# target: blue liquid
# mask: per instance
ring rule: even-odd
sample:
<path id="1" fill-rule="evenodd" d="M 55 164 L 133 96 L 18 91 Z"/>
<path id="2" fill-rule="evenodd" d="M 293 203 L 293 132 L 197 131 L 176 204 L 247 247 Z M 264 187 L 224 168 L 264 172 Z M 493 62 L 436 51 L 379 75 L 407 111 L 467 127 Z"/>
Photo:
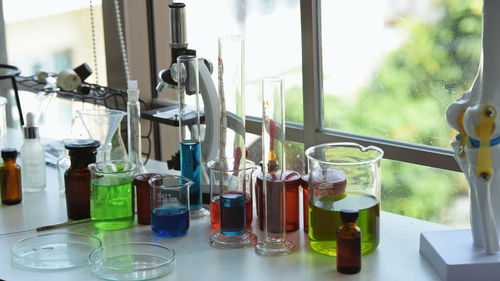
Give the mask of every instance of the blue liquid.
<path id="1" fill-rule="evenodd" d="M 164 207 L 153 210 L 151 214 L 151 227 L 153 231 L 156 235 L 162 236 L 173 237 L 182 236 L 186 234 L 189 227 L 189 211 L 184 207 L 174 206 L 176 207 Z"/>
<path id="2" fill-rule="evenodd" d="M 220 198 L 220 221 L 221 233 L 227 235 L 240 235 L 245 232 L 246 218 L 245 210 L 246 208 L 246 197 L 244 194 L 237 192 L 229 192 L 221 195 Z"/>
<path id="3" fill-rule="evenodd" d="M 201 181 L 200 158 L 201 155 L 200 150 L 200 144 L 197 142 L 187 141 L 180 144 L 181 170 L 181 175 L 192 180 L 194 183 L 189 189 L 189 200 L 191 210 L 197 210 L 202 208 L 202 202 Z"/>

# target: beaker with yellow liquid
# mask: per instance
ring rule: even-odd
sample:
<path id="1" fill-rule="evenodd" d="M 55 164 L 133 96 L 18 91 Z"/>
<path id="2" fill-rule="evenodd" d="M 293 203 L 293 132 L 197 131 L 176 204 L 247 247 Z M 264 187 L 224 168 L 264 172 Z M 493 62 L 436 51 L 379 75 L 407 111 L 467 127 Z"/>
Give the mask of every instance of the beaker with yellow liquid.
<path id="1" fill-rule="evenodd" d="M 361 229 L 362 247 L 362 255 L 367 254 L 375 250 L 379 243 L 380 235 L 379 223 L 380 219 L 380 200 L 381 196 L 380 161 L 384 152 L 379 148 L 374 146 L 364 147 L 355 143 L 330 143 L 311 147 L 304 152 L 308 158 L 309 170 L 309 231 L 308 229 L 310 247 L 316 252 L 327 255 L 336 256 L 336 231 L 341 224 L 340 211 L 344 209 L 356 209 L 359 213 L 358 225 Z"/>

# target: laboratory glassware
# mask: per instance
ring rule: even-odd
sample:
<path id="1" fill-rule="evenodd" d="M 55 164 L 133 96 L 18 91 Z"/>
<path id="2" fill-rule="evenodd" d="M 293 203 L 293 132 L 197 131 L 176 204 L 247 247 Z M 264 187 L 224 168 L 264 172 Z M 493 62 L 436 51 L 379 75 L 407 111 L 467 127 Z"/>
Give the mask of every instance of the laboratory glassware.
<path id="1" fill-rule="evenodd" d="M 88 167 L 91 173 L 91 186 L 90 209 L 91 221 L 93 226 L 98 229 L 105 230 L 114 230 L 128 228 L 134 223 L 134 193 L 132 184 L 135 171 L 135 165 L 129 162 L 117 160 L 111 161 L 104 161 L 91 164 Z"/>
<path id="2" fill-rule="evenodd" d="M 220 178 L 221 180 L 220 172 L 216 169 L 209 169 L 210 183 L 210 219 L 211 223 L 214 228 L 220 228 L 220 199 L 221 191 Z M 255 164 L 250 160 L 246 160 L 245 181 L 245 192 L 247 197 L 245 205 L 246 223 L 247 226 L 251 225 L 253 218 L 253 194 L 252 189 L 254 178 L 255 171 L 257 168 Z M 228 164 L 230 166 L 234 166 L 234 161 L 230 160 Z M 214 166 L 213 162 L 210 166 Z"/>
<path id="3" fill-rule="evenodd" d="M 39 131 L 37 126 L 35 123 L 35 115 L 31 112 L 29 112 L 26 117 L 26 123 L 23 129 L 24 135 L 24 141 L 21 150 L 21 165 L 23 170 L 22 177 L 22 183 L 24 191 L 32 192 L 36 192 L 44 190 L 46 186 L 45 169 L 45 153 L 39 139 Z"/>
<path id="4" fill-rule="evenodd" d="M 195 219 L 206 216 L 210 213 L 203 208 L 202 199 L 202 162 L 200 144 L 200 124 L 199 99 L 199 58 L 195 56 L 187 55 L 177 57 L 177 64 L 175 68 L 175 75 L 177 82 L 177 88 L 179 100 L 179 119 L 181 175 L 193 181 L 193 185 L 189 189 L 190 217 Z"/>
<path id="5" fill-rule="evenodd" d="M 13 148 L 5 148 L 1 150 L 1 156 L 3 159 L 3 163 L 0 170 L 1 187 L 1 198 L 3 204 L 12 205 L 20 203 L 22 200 L 22 191 L 21 170 L 20 166 L 16 162 L 17 154 L 17 150 Z"/>
<path id="6" fill-rule="evenodd" d="M 302 200 L 303 220 L 303 227 L 305 232 L 308 232 L 309 222 L 309 217 L 308 219 L 309 214 L 308 209 L 308 202 L 309 192 L 308 187 L 309 183 L 309 179 L 308 175 L 304 175 L 303 177 L 302 175 L 302 186 L 301 184 L 302 190 Z"/>
<path id="7" fill-rule="evenodd" d="M 341 224 L 340 211 L 344 209 L 355 209 L 359 211 L 359 218 L 358 223 L 362 232 L 362 253 L 366 254 L 372 252 L 378 246 L 380 234 L 379 226 L 380 216 L 380 179 L 380 160 L 384 154 L 380 148 L 372 146 L 364 147 L 355 143 L 330 143 L 315 146 L 308 148 L 305 153 L 308 159 L 309 175 L 309 229 L 308 233 L 310 247 L 315 251 L 323 254 L 336 256 L 336 231 Z"/>
<path id="8" fill-rule="evenodd" d="M 65 147 L 68 151 L 71 163 L 64 176 L 67 214 L 68 219 L 78 220 L 90 218 L 90 186 L 91 176 L 88 165 L 96 161 L 97 148 L 101 144 L 97 141 L 90 139 L 74 139 L 65 141 Z"/>
<path id="9" fill-rule="evenodd" d="M 251 200 L 250 191 L 251 187 L 249 184 L 245 165 L 240 165 L 235 159 L 227 159 L 223 162 L 212 160 L 207 164 L 210 172 L 210 179 L 215 191 L 219 190 L 219 195 L 212 198 L 211 203 L 211 211 L 219 213 L 219 231 L 209 237 L 209 244 L 216 248 L 230 248 L 251 247 L 255 245 L 256 241 L 256 235 L 246 230 L 247 212 L 251 212 Z M 218 185 L 217 189 L 215 189 L 216 184 Z"/>
<path id="10" fill-rule="evenodd" d="M 134 184 L 136 189 L 136 198 L 138 223 L 145 225 L 151 225 L 151 187 L 149 181 L 152 177 L 156 176 L 160 176 L 160 174 L 154 173 L 142 173 L 144 174 L 139 174 L 135 176 L 134 180 Z"/>
<path id="11" fill-rule="evenodd" d="M 282 78 L 278 77 L 267 77 L 262 80 L 262 153 L 263 165 L 262 169 L 263 179 L 263 198 L 262 202 L 264 206 L 264 239 L 258 243 L 255 248 L 255 252 L 260 255 L 268 256 L 281 255 L 286 255 L 292 252 L 294 245 L 285 238 L 286 228 L 286 177 L 291 174 L 285 172 L 285 121 L 284 90 L 284 82 Z M 300 175 L 294 175 L 298 178 L 294 185 L 298 186 L 298 180 L 300 180 Z"/>
<path id="12" fill-rule="evenodd" d="M 6 135 L 7 137 L 7 122 L 6 109 L 7 99 L 4 97 L 0 97 L 0 141 L 3 143 L 5 140 Z"/>
<path id="13" fill-rule="evenodd" d="M 358 273 L 361 269 L 361 229 L 355 224 L 359 216 L 358 211 L 349 209 L 342 209 L 340 213 L 342 224 L 337 230 L 337 259 L 336 257 L 337 265 L 337 271 L 346 274 L 353 274 Z"/>
<path id="14" fill-rule="evenodd" d="M 187 177 L 172 175 L 153 176 L 149 181 L 151 188 L 151 228 L 156 235 L 170 237 L 182 236 L 186 234 L 189 228 L 189 214 L 190 194 L 189 189 L 195 183 Z"/>
<path id="15" fill-rule="evenodd" d="M 58 173 L 59 191 L 62 194 L 66 193 L 65 192 L 65 186 L 64 177 L 66 170 L 70 168 L 71 163 L 68 150 L 64 148 L 62 153 L 58 159 L 56 165 L 57 171 Z M 67 139 L 62 142 L 65 144 L 68 142 L 72 141 L 72 139 Z"/>
<path id="16" fill-rule="evenodd" d="M 72 268 L 88 264 L 88 258 L 90 253 L 94 250 L 102 246 L 101 240 L 94 236 L 85 233 L 67 232 L 57 232 L 46 234 L 39 234 L 21 239 L 14 244 L 11 249 L 11 256 L 14 263 L 23 267 L 38 270 L 58 270 Z"/>
<path id="17" fill-rule="evenodd" d="M 145 169 L 142 160 L 141 135 L 141 125 L 139 95 L 139 91 L 137 81 L 133 80 L 128 80 L 128 86 L 127 117 L 127 121 L 128 151 L 129 161 L 136 165 L 136 174 L 144 173 Z"/>
<path id="18" fill-rule="evenodd" d="M 299 187 L 302 183 L 301 176 L 297 171 L 285 170 L 285 173 L 282 177 L 281 171 L 277 171 L 276 178 L 283 178 L 285 181 L 285 197 L 286 211 L 285 215 L 286 223 L 285 228 L 286 232 L 296 231 L 299 227 Z M 264 219 L 265 215 L 264 208 L 264 204 L 265 196 L 263 190 L 262 172 L 257 176 L 256 185 L 257 212 L 259 219 L 259 228 L 264 231 Z M 268 184 L 272 184 L 273 180 L 272 176 L 268 172 L 267 176 Z"/>
<path id="19" fill-rule="evenodd" d="M 107 109 L 86 109 L 77 111 L 90 137 L 91 138 L 99 141 L 101 145 L 98 150 L 98 161 L 111 160 L 122 160 L 127 159 L 127 157 L 124 146 L 120 140 L 115 141 L 115 148 L 112 147 L 112 140 L 115 134 L 117 134 L 117 130 L 122 119 L 126 114 L 125 112 L 117 110 Z"/>
<path id="20" fill-rule="evenodd" d="M 88 258 L 91 272 L 98 277 L 107 280 L 149 280 L 158 278 L 174 270 L 175 266 L 175 253 L 173 249 L 162 245 L 152 243 L 140 242 L 130 242 L 128 243 L 122 243 L 103 246 L 93 251 Z"/>

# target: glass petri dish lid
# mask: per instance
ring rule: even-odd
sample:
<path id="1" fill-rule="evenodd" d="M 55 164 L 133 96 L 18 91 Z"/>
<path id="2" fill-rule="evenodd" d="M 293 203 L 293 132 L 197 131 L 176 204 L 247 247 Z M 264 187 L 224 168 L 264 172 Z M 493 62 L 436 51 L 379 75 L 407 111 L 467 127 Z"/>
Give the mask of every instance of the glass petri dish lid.
<path id="1" fill-rule="evenodd" d="M 104 246 L 94 250 L 89 257 L 89 261 L 92 273 L 98 277 L 107 280 L 147 280 L 160 277 L 169 273 L 175 268 L 175 253 L 173 249 L 158 244 L 142 242 L 131 242 L 129 243 L 123 243 Z"/>
<path id="2" fill-rule="evenodd" d="M 88 256 L 94 250 L 102 246 L 101 240 L 94 236 L 85 233 L 67 232 L 56 232 L 58 233 L 41 234 L 22 239 L 16 242 L 11 249 L 11 256 L 14 263 L 23 267 L 42 270 L 56 270 L 72 268 L 88 264 Z"/>

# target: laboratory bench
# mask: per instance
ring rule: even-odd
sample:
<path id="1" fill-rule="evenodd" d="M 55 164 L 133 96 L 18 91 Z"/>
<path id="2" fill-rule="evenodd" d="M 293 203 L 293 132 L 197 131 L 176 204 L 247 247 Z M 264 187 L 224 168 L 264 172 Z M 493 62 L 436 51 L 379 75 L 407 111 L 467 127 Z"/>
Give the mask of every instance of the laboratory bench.
<path id="1" fill-rule="evenodd" d="M 66 231 L 89 233 L 99 237 L 105 245 L 121 242 L 153 242 L 175 249 L 176 269 L 159 280 L 257 280 L 261 281 L 270 280 L 302 281 L 309 280 L 361 280 L 365 281 L 378 280 L 383 281 L 440 280 L 438 276 L 427 262 L 419 253 L 420 232 L 427 231 L 449 229 L 445 226 L 385 212 L 381 212 L 381 238 L 379 246 L 376 250 L 362 259 L 362 271 L 357 275 L 344 275 L 336 272 L 336 258 L 318 254 L 309 249 L 307 234 L 301 229 L 287 234 L 287 238 L 295 244 L 294 252 L 290 255 L 277 257 L 267 257 L 256 255 L 253 248 L 220 250 L 212 248 L 208 242 L 208 236 L 215 232 L 210 226 L 209 217 L 190 221 L 190 227 L 186 236 L 175 238 L 164 238 L 153 235 L 150 226 L 134 224 L 131 228 L 122 230 L 105 232 L 94 229 L 90 223 L 80 224 L 42 232 L 46 233 Z M 59 191 L 56 168 L 47 167 L 47 187 L 44 191 L 35 193 L 23 193 L 23 202 L 17 205 L 0 205 L 0 233 L 10 233 L 67 221 L 65 198 Z M 17 240 L 37 234 L 33 231 L 23 233 L 0 236 L 0 280 L 100 280 L 92 275 L 88 266 L 58 271 L 43 271 L 20 268 L 11 262 L 10 248 Z M 149 170 L 166 172 L 166 163 L 150 161 L 147 166 Z M 254 215 L 253 230 L 260 239 L 264 236 L 258 229 L 256 219 Z"/>

